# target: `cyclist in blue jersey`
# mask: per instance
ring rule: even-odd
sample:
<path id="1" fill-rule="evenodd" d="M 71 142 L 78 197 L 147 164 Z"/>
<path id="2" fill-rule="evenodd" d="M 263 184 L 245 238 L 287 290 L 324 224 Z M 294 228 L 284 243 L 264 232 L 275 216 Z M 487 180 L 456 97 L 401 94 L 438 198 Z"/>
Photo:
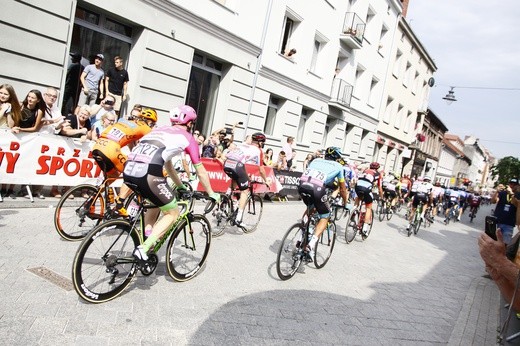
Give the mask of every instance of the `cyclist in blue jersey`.
<path id="1" fill-rule="evenodd" d="M 335 147 L 330 147 L 326 149 L 324 159 L 318 158 L 314 159 L 309 165 L 307 169 L 301 176 L 298 191 L 302 199 L 306 205 L 316 209 L 320 218 L 315 228 L 314 233 L 309 243 L 308 251 L 311 258 L 314 256 L 314 247 L 320 236 L 326 228 L 331 212 L 326 195 L 328 191 L 335 190 L 334 183 L 336 177 L 340 188 L 340 194 L 343 200 L 345 206 L 347 203 L 347 193 L 343 168 L 344 162 L 339 148 Z"/>

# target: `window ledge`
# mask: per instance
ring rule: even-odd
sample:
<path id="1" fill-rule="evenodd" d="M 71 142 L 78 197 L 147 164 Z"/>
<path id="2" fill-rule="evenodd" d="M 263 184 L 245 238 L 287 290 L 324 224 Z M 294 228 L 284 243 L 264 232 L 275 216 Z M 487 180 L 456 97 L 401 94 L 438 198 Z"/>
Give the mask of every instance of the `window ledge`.
<path id="1" fill-rule="evenodd" d="M 238 15 L 238 13 L 225 5 L 216 0 L 211 0 L 215 3 L 222 8 L 226 10 L 235 15 Z"/>
<path id="2" fill-rule="evenodd" d="M 308 74 L 309 74 L 317 78 L 322 79 L 323 79 L 322 77 L 318 75 L 314 72 L 310 70 L 307 70 Z"/>
<path id="3" fill-rule="evenodd" d="M 294 64 L 296 64 L 296 61 L 295 63 L 294 58 L 290 57 L 288 57 L 280 53 L 277 53 L 277 54 L 290 62 Z"/>

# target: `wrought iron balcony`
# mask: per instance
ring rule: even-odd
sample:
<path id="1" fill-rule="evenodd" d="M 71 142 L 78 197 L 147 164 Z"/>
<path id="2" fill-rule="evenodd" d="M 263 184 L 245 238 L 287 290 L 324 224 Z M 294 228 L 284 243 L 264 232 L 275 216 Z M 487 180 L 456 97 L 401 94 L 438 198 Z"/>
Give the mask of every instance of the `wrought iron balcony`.
<path id="1" fill-rule="evenodd" d="M 350 107 L 351 99 L 352 98 L 353 86 L 348 83 L 344 80 L 339 78 L 334 78 L 332 86 L 330 103 L 337 103 L 341 105 L 346 107 Z"/>
<path id="2" fill-rule="evenodd" d="M 340 36 L 340 40 L 350 47 L 354 49 L 360 49 L 362 46 L 363 38 L 366 25 L 356 13 L 352 12 L 348 12 L 345 14 L 345 18 L 342 29 L 342 32 Z"/>

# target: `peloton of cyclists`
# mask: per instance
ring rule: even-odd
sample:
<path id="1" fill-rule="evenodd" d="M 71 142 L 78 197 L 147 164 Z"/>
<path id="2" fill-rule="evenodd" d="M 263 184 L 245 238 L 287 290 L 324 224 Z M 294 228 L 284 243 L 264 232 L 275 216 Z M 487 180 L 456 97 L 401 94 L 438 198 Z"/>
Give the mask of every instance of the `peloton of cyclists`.
<path id="1" fill-rule="evenodd" d="M 171 126 L 165 126 L 155 127 L 149 134 L 145 135 L 129 155 L 124 171 L 124 180 L 130 187 L 139 191 L 141 195 L 160 208 L 164 216 L 155 223 L 150 234 L 143 244 L 138 246 L 134 251 L 134 257 L 141 261 L 147 261 L 149 251 L 153 246 L 166 232 L 178 218 L 179 210 L 174 192 L 163 173 L 164 168 L 179 190 L 185 190 L 186 188 L 179 178 L 173 166 L 171 159 L 184 151 L 189 155 L 201 184 L 212 199 L 219 201 L 220 195 L 214 192 L 211 186 L 207 172 L 201 162 L 198 145 L 191 132 L 194 123 L 197 117 L 195 110 L 191 106 L 184 105 L 171 109 L 170 114 Z"/>
<path id="2" fill-rule="evenodd" d="M 422 201 L 423 205 L 422 211 L 420 217 L 424 220 L 424 215 L 426 211 L 432 200 L 432 193 L 433 186 L 431 183 L 431 179 L 428 175 L 423 178 L 418 178 L 414 184 L 416 186 L 416 190 L 412 202 L 412 207 L 411 211 L 408 216 L 409 223 L 406 229 L 409 230 L 411 227 L 415 214 L 416 209 Z M 414 190 L 413 186 L 411 190 Z"/>
<path id="3" fill-rule="evenodd" d="M 357 195 L 355 202 L 355 207 L 359 206 L 361 199 L 365 204 L 366 208 L 365 221 L 362 231 L 364 235 L 370 228 L 373 220 L 372 213 L 372 203 L 374 199 L 372 191 L 374 189 L 376 189 L 381 197 L 383 195 L 381 179 L 381 175 L 378 171 L 381 165 L 377 162 L 372 162 L 369 167 L 370 168 L 364 170 L 359 176 L 355 187 L 355 191 Z"/>
<path id="4" fill-rule="evenodd" d="M 326 228 L 330 217 L 331 209 L 326 196 L 327 192 L 335 189 L 334 182 L 337 180 L 344 205 L 347 205 L 347 195 L 343 168 L 344 162 L 339 148 L 335 147 L 330 147 L 325 150 L 324 159 L 320 158 L 314 159 L 309 165 L 305 172 L 301 175 L 298 191 L 304 203 L 311 208 L 315 208 L 319 216 L 319 220 L 316 226 L 312 237 L 306 250 L 311 260 L 313 260 L 314 254 L 314 247 L 320 236 Z"/>

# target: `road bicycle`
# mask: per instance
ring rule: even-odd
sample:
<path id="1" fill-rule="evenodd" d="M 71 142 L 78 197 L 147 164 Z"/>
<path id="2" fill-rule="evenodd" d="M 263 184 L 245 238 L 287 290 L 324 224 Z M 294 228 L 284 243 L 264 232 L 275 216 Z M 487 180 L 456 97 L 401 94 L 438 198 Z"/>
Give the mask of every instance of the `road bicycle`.
<path id="1" fill-rule="evenodd" d="M 351 243 L 359 232 L 361 236 L 362 240 L 365 240 L 369 235 L 371 231 L 373 222 L 365 233 L 363 230 L 364 224 L 365 224 L 366 208 L 364 201 L 360 201 L 360 205 L 352 211 L 345 229 L 345 239 L 347 244 Z M 374 218 L 374 213 L 371 217 Z"/>
<path id="2" fill-rule="evenodd" d="M 180 210 L 180 214 L 177 220 L 154 246 L 146 261 L 136 259 L 133 255 L 134 249 L 145 241 L 144 226 L 144 211 L 151 208 L 157 208 L 138 195 L 138 206 L 128 219 L 118 219 L 106 221 L 93 229 L 84 239 L 80 245 L 74 257 L 72 268 L 72 279 L 74 288 L 80 297 L 86 301 L 93 303 L 101 303 L 114 299 L 124 291 L 138 271 L 147 276 L 152 274 L 155 270 L 159 261 L 157 253 L 168 238 L 165 260 L 168 273 L 175 281 L 186 281 L 195 277 L 203 268 L 209 252 L 211 241 L 211 226 L 204 215 L 193 213 L 193 199 L 208 199 L 204 212 L 209 212 L 214 205 L 214 201 L 201 192 L 188 191 L 180 193 L 178 205 Z"/>
<path id="3" fill-rule="evenodd" d="M 122 178 L 108 178 L 105 172 L 103 174 L 105 178 L 96 185 L 88 184 L 81 184 L 73 187 L 64 193 L 58 202 L 54 215 L 54 223 L 57 233 L 64 239 L 70 241 L 80 241 L 95 227 L 104 221 L 120 217 L 115 208 L 115 197 L 119 192 L 112 184 L 118 180 L 122 181 Z M 125 200 L 124 207 L 128 212 L 129 206 L 136 197 L 136 194 L 132 192 Z M 188 190 L 193 191 L 189 182 L 182 181 Z M 170 186 L 174 182 L 168 179 Z"/>
<path id="4" fill-rule="evenodd" d="M 265 184 L 262 182 L 256 181 L 252 181 L 249 185 L 249 192 L 242 218 L 241 224 L 237 225 L 235 221 L 238 210 L 238 206 L 240 195 L 240 190 L 230 191 L 221 195 L 221 200 L 213 209 L 210 220 L 212 228 L 212 236 L 217 237 L 223 234 L 226 228 L 232 226 L 236 225 L 245 233 L 249 233 L 254 232 L 257 228 L 261 218 L 263 210 L 263 201 L 261 196 L 253 192 L 255 184 Z"/>
<path id="5" fill-rule="evenodd" d="M 450 209 L 449 207 L 449 210 L 444 221 L 445 224 L 448 225 L 452 219 L 456 221 L 458 216 L 459 208 L 460 208 L 458 204 L 459 203 L 455 203 Z"/>
<path id="6" fill-rule="evenodd" d="M 324 267 L 330 258 L 336 241 L 336 225 L 333 219 L 329 219 L 326 228 L 320 236 L 314 247 L 314 259 L 310 255 L 309 242 L 314 232 L 315 227 L 319 219 L 319 215 L 308 206 L 306 215 L 312 215 L 309 217 L 304 217 L 301 222 L 296 223 L 290 227 L 283 237 L 277 253 L 276 267 L 279 278 L 284 281 L 289 279 L 295 275 L 303 263 L 309 263 L 313 262 L 316 268 L 320 269 Z"/>
<path id="7" fill-rule="evenodd" d="M 391 199 L 389 198 L 383 198 L 381 202 L 379 203 L 378 208 L 378 218 L 380 222 L 384 221 L 385 216 L 388 221 L 392 218 L 393 214 L 393 208 L 391 204 Z"/>
<path id="8" fill-rule="evenodd" d="M 64 239 L 70 241 L 78 241 L 83 239 L 87 233 L 104 220 L 107 220 L 117 216 L 113 211 L 113 207 L 115 204 L 115 196 L 117 196 L 117 189 L 110 185 L 121 178 L 107 178 L 106 174 L 104 179 L 96 185 L 88 184 L 82 184 L 72 187 L 62 195 L 56 207 L 54 215 L 54 223 L 57 233 Z M 125 200 L 125 209 L 135 196 L 133 193 Z"/>
<path id="9" fill-rule="evenodd" d="M 407 233 L 408 237 L 410 237 L 413 231 L 413 235 L 417 235 L 423 220 L 423 218 L 421 217 L 424 205 L 424 201 L 419 201 L 418 205 L 415 209 L 415 211 L 412 222 L 408 228 Z"/>
<path id="10" fill-rule="evenodd" d="M 476 217 L 478 210 L 479 207 L 477 206 L 472 206 L 471 205 L 469 214 L 470 220 L 471 224 L 472 223 L 474 218 Z"/>

